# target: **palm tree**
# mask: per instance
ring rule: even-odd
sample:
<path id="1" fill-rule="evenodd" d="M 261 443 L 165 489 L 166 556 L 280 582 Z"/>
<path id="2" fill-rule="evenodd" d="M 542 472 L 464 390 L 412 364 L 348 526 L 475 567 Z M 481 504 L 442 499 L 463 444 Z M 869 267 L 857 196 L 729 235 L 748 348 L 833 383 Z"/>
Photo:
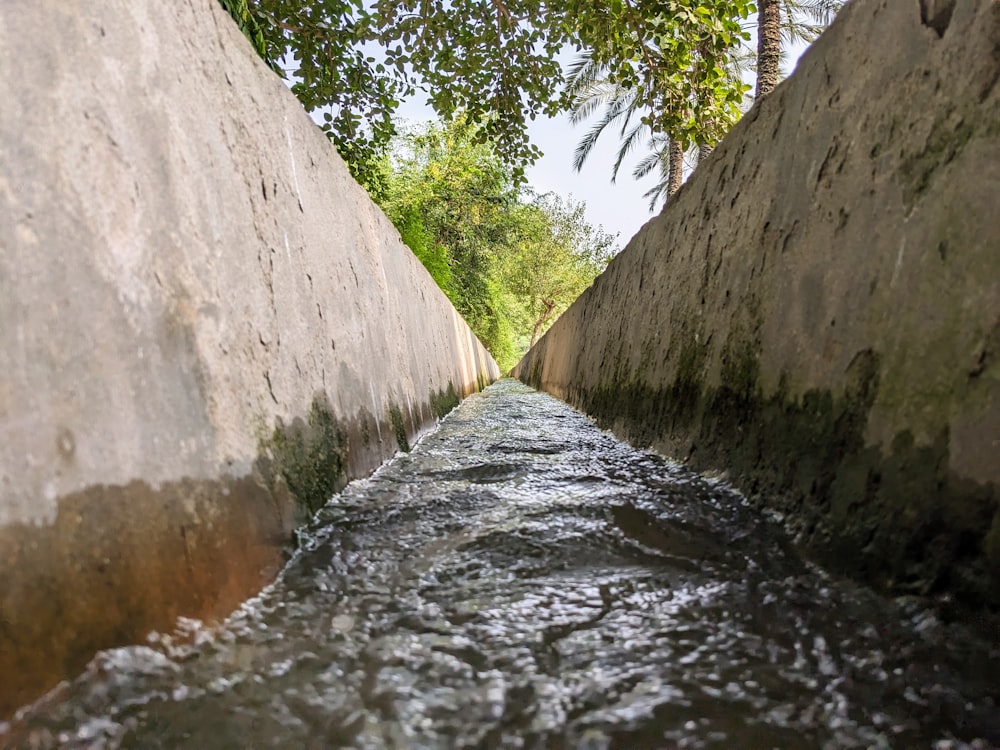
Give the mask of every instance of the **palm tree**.
<path id="1" fill-rule="evenodd" d="M 600 116 L 575 149 L 573 165 L 578 172 L 588 158 L 602 133 L 610 127 L 619 127 L 621 142 L 612 170 L 612 183 L 616 181 L 620 169 L 627 155 L 645 142 L 648 152 L 633 169 L 633 177 L 640 180 L 656 170 L 660 176 L 657 183 L 644 194 L 652 212 L 659 201 L 668 200 L 678 191 L 683 181 L 685 153 L 680 141 L 665 134 L 653 132 L 643 121 L 642 105 L 635 91 L 609 81 L 607 66 L 597 63 L 588 55 L 581 55 L 569 69 L 566 93 L 570 101 L 570 119 L 573 124 L 580 124 L 600 111 Z M 738 79 L 756 69 L 757 77 L 756 98 L 770 92 L 778 82 L 784 45 L 799 41 L 814 41 L 846 0 L 758 0 L 758 53 L 746 46 L 737 49 L 729 62 L 728 73 Z M 702 143 L 696 145 L 694 163 L 707 157 L 714 150 L 710 144 Z"/>
<path id="2" fill-rule="evenodd" d="M 603 132 L 610 127 L 620 125 L 621 144 L 612 171 L 612 183 L 616 182 L 618 173 L 625 158 L 649 132 L 648 126 L 643 123 L 639 111 L 642 106 L 635 91 L 608 80 L 608 66 L 595 62 L 590 55 L 582 55 L 570 66 L 566 90 L 570 103 L 570 120 L 573 125 L 581 124 L 603 107 L 600 118 L 583 137 L 574 152 L 573 168 L 580 171 Z"/>
<path id="3" fill-rule="evenodd" d="M 652 214 L 661 199 L 665 202 L 678 192 L 683 182 L 685 153 L 680 141 L 662 136 L 652 135 L 649 144 L 651 151 L 634 167 L 633 174 L 634 179 L 643 179 L 656 168 L 660 176 L 656 184 L 643 195 L 649 200 L 649 210 Z"/>
<path id="4" fill-rule="evenodd" d="M 639 180 L 657 168 L 661 179 L 644 197 L 650 198 L 650 212 L 661 198 L 667 199 L 678 191 L 683 181 L 683 148 L 679 140 L 655 133 L 642 120 L 641 105 L 635 91 L 608 80 L 607 67 L 597 63 L 588 55 L 582 55 L 572 65 L 569 71 L 566 93 L 570 98 L 570 119 L 573 124 L 580 124 L 603 108 L 599 119 L 583 137 L 575 150 L 573 166 L 579 172 L 601 135 L 609 127 L 620 125 L 621 142 L 612 171 L 612 182 L 616 181 L 619 171 L 626 156 L 645 140 L 649 152 L 633 170 L 633 177 Z"/>
<path id="5" fill-rule="evenodd" d="M 813 42 L 832 20 L 846 0 L 758 0 L 757 39 L 757 63 L 756 98 L 763 97 L 775 88 L 780 79 L 780 66 L 785 42 L 802 41 Z"/>

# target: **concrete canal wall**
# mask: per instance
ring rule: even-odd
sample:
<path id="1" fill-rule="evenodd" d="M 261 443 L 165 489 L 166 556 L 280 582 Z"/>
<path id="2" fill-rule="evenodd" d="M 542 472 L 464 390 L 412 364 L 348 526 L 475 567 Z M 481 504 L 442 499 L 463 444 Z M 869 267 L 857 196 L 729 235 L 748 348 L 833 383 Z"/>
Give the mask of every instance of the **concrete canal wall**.
<path id="1" fill-rule="evenodd" d="M 294 526 L 350 478 L 366 475 L 470 392 L 499 376 L 496 365 L 279 79 L 262 64 L 216 0 L 66 2 L 62 0 L 8 0 L 0 8 L 0 485 L 0 717 L 81 668 L 96 649 L 142 640 L 153 629 L 171 629 L 175 616 L 210 618 L 222 615 L 275 574 Z"/>
<path id="2" fill-rule="evenodd" d="M 806 549 L 825 563 L 895 592 L 947 592 L 970 603 L 1000 606 L 1000 218 L 1000 3 L 989 0 L 925 3 L 914 0 L 852 0 L 830 30 L 805 54 L 794 76 L 751 110 L 658 218 L 651 221 L 515 369 L 517 377 L 570 402 L 622 436 L 708 470 L 725 472 L 751 499 L 783 517 Z"/>

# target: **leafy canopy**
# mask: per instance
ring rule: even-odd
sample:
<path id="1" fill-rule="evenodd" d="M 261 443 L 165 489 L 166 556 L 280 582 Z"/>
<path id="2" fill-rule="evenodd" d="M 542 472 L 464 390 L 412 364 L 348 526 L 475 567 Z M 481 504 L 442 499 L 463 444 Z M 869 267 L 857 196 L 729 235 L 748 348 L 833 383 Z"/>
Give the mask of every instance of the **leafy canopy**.
<path id="1" fill-rule="evenodd" d="M 537 196 L 515 183 L 513 173 L 488 140 L 484 142 L 479 128 L 460 115 L 447 124 L 430 123 L 404 133 L 393 141 L 390 159 L 382 162 L 386 190 L 380 203 L 407 243 L 474 331 L 505 370 L 514 365 L 527 348 L 600 273 L 615 252 L 615 238 L 585 222 L 583 204 L 560 200 L 553 195 Z"/>
<path id="2" fill-rule="evenodd" d="M 293 90 L 309 111 L 323 111 L 323 126 L 356 175 L 367 183 L 394 132 L 392 115 L 401 99 L 422 90 L 437 113 L 447 120 L 459 112 L 478 127 L 474 136 L 480 143 L 491 142 L 501 160 L 514 166 L 514 178 L 541 154 L 528 138 L 527 123 L 540 115 L 554 116 L 569 105 L 558 55 L 563 49 L 590 50 L 615 83 L 631 88 L 648 108 L 648 125 L 692 142 L 715 142 L 736 114 L 746 86 L 724 73 L 728 51 L 747 38 L 739 23 L 756 8 L 747 0 L 370 0 L 222 0 L 266 59 L 294 77 Z"/>

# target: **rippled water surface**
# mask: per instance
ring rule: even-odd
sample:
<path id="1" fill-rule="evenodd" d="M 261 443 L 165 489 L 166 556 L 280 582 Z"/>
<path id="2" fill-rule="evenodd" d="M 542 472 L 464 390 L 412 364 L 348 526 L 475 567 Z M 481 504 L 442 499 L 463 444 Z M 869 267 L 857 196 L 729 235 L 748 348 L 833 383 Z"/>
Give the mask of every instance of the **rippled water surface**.
<path id="1" fill-rule="evenodd" d="M 324 509 L 280 579 L 214 631 L 183 621 L 178 633 L 97 655 L 87 672 L 23 718 L 13 741 L 20 747 L 251 748 L 909 748 L 952 747 L 1000 733 L 1000 647 L 956 624 L 944 624 L 916 601 L 889 601 L 804 565 L 778 531 L 755 515 L 727 486 L 620 443 L 560 402 L 507 380 L 467 400 L 413 450 L 391 462 L 370 480 L 353 483 Z"/>

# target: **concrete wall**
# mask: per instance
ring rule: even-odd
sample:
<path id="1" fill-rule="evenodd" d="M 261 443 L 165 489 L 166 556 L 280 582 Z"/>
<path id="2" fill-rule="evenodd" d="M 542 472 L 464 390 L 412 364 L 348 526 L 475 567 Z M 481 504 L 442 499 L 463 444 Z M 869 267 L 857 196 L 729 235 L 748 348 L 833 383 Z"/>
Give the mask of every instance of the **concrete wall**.
<path id="1" fill-rule="evenodd" d="M 0 8 L 0 631 L 0 717 L 82 666 L 95 649 L 143 639 L 151 628 L 169 629 L 175 616 L 214 617 L 225 613 L 275 573 L 294 524 L 350 478 L 366 475 L 466 394 L 499 376 L 496 365 L 279 79 L 266 69 L 215 0 L 101 0 L 4 0 Z"/>
<path id="2" fill-rule="evenodd" d="M 804 547 L 821 561 L 895 592 L 947 592 L 969 603 L 1000 605 L 1000 218 L 1000 2 L 965 0 L 923 8 L 919 0 L 851 0 L 833 27 L 803 57 L 794 76 L 751 110 L 660 216 L 648 223 L 608 269 L 514 370 L 517 376 L 570 402 L 625 437 L 706 469 L 725 472 L 753 499 L 785 520 Z"/>

